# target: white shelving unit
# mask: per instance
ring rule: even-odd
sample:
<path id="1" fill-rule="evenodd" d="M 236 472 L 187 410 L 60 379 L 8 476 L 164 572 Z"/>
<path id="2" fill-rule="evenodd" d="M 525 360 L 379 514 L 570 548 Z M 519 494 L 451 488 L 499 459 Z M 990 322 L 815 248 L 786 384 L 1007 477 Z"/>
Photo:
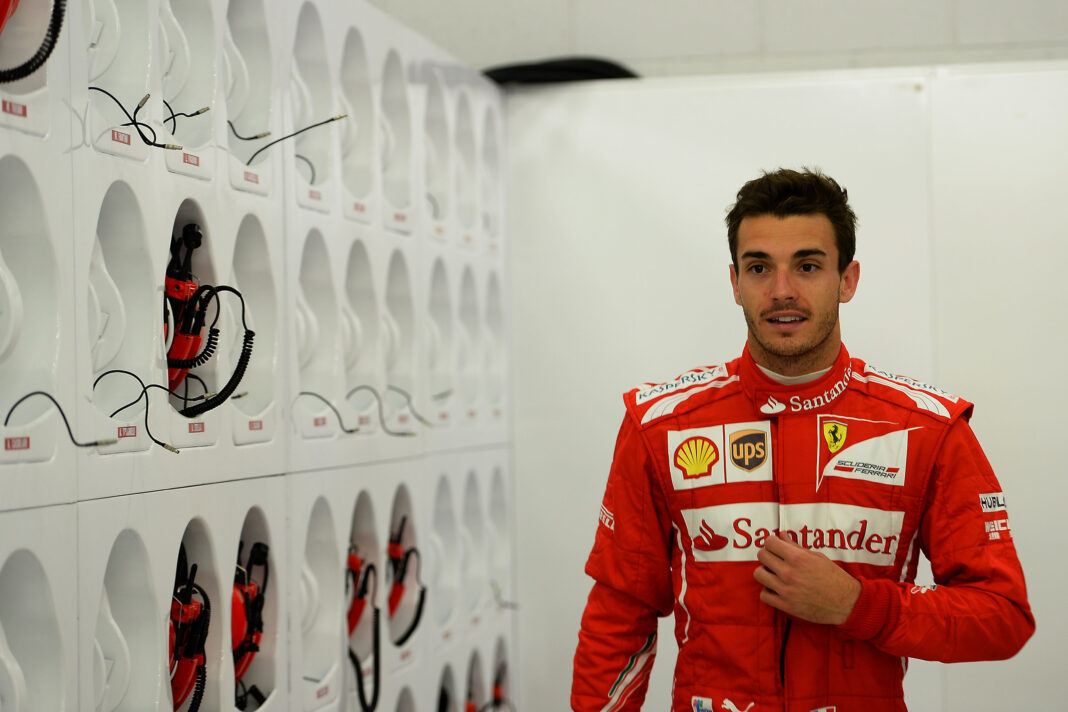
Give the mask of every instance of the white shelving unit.
<path id="1" fill-rule="evenodd" d="M 5 710 L 171 710 L 169 627 L 180 547 L 210 602 L 202 710 L 236 710 L 235 695 L 253 684 L 265 699 L 247 710 L 359 710 L 350 646 L 370 692 L 379 666 L 378 710 L 434 710 L 443 679 L 461 690 L 459 673 L 472 653 L 490 661 L 501 644 L 515 653 L 513 614 L 484 606 L 493 597 L 485 575 L 466 583 L 461 569 L 468 515 L 483 528 L 512 525 L 505 411 L 498 420 L 457 423 L 461 274 L 472 284 L 469 299 L 479 303 L 490 280 L 501 290 L 502 254 L 480 244 L 464 246 L 452 196 L 458 189 L 499 215 L 503 190 L 486 191 L 474 170 L 459 185 L 448 158 L 457 152 L 453 121 L 462 100 L 469 115 L 502 118 L 502 97 L 496 87 L 367 3 L 332 0 L 86 0 L 69 4 L 60 42 L 45 68 L 19 83 L 0 86 L 0 356 L 0 407 L 6 413 L 22 396 L 38 390 L 56 399 L 77 439 L 107 444 L 75 448 L 58 409 L 43 394 L 27 398 L 0 429 L 0 701 Z M 230 287 L 207 310 L 219 333 L 216 354 L 193 368 L 175 396 L 140 384 L 168 384 L 169 317 L 163 306 L 172 240 L 194 225 L 203 237 L 190 262 L 197 284 Z M 264 588 L 260 648 L 239 685 L 235 679 L 232 588 L 254 543 L 268 547 L 267 569 L 251 578 Z M 345 585 L 349 550 L 376 569 L 369 605 L 351 637 L 343 634 L 352 592 Z M 212 411 L 186 418 L 183 394 L 221 391 L 238 365 L 246 325 L 254 334 L 252 357 L 234 394 Z M 0 36 L 0 67 L 12 63 L 44 15 L 25 1 Z M 390 542 L 398 534 L 408 567 L 399 582 L 390 562 Z M 483 619 L 474 623 L 460 603 L 473 597 L 482 602 Z M 379 660 L 373 655 L 373 608 L 381 610 Z M 470 120 L 471 158 L 484 154 Z M 471 364 L 484 358 L 472 343 Z"/>

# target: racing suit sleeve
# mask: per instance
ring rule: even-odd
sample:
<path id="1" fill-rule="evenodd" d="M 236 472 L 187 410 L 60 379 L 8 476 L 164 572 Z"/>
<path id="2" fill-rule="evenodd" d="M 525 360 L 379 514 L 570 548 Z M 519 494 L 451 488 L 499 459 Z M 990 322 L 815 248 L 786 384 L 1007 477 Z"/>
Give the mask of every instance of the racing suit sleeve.
<path id="1" fill-rule="evenodd" d="M 576 712 L 639 711 L 645 696 L 656 649 L 657 617 L 670 614 L 674 600 L 670 568 L 670 522 L 667 507 L 645 444 L 628 415 L 621 426 L 603 501 L 596 538 L 584 571 L 595 580 L 583 615 L 574 665 L 571 705 Z"/>
<path id="2" fill-rule="evenodd" d="M 1015 655 L 1034 632 L 1035 624 L 1027 599 L 1024 575 L 1012 540 L 1002 490 L 972 430 L 963 417 L 952 423 L 934 464 L 927 508 L 920 524 L 920 543 L 931 562 L 936 587 L 928 588 L 882 579 L 862 579 L 862 593 L 848 620 L 841 627 L 856 638 L 869 640 L 878 648 L 890 654 L 944 662 L 956 662 L 1005 659 Z"/>

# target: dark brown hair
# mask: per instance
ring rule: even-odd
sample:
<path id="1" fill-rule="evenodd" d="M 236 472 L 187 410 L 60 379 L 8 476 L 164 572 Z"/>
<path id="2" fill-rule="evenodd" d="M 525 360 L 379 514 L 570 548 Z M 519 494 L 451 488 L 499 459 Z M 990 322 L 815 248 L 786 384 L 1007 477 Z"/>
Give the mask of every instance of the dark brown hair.
<path id="1" fill-rule="evenodd" d="M 763 173 L 760 177 L 747 182 L 738 192 L 737 201 L 730 209 L 725 220 L 728 230 L 728 240 L 732 261 L 737 269 L 737 243 L 739 226 L 744 218 L 764 215 L 772 215 L 780 218 L 796 215 L 824 214 L 830 221 L 835 233 L 838 252 L 838 270 L 841 274 L 854 257 L 856 240 L 856 216 L 848 203 L 848 193 L 832 178 L 815 169 L 804 168 L 800 171 L 785 169 Z"/>

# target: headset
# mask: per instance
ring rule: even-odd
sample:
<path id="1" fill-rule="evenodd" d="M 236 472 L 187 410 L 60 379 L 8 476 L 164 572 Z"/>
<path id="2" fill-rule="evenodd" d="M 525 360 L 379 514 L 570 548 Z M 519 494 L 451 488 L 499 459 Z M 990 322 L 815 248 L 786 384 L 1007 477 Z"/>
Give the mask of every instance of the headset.
<path id="1" fill-rule="evenodd" d="M 413 555 L 421 562 L 421 557 L 418 550 L 414 547 L 405 549 L 401 543 L 407 520 L 407 515 L 401 517 L 397 529 L 391 536 L 387 550 L 392 578 L 392 584 L 388 601 L 388 614 L 391 620 L 396 613 L 406 589 L 404 582 L 408 566 Z M 399 647 L 404 645 L 414 633 L 421 619 L 426 596 L 426 587 L 420 584 L 419 597 L 410 627 L 398 638 L 394 642 Z"/>
<path id="2" fill-rule="evenodd" d="M 233 648 L 235 683 L 235 705 L 240 710 L 246 709 L 250 696 L 261 706 L 267 698 L 255 685 L 247 687 L 241 682 L 259 649 L 263 634 L 263 610 L 269 574 L 268 557 L 269 547 L 259 541 L 251 547 L 245 566 L 240 565 L 243 542 L 239 546 L 238 559 L 232 595 L 231 637 Z M 259 584 L 251 577 L 256 566 L 262 568 L 262 579 Z"/>
<path id="3" fill-rule="evenodd" d="M 242 348 L 232 375 L 223 388 L 195 405 L 185 407 L 179 412 L 186 417 L 196 417 L 220 405 L 233 394 L 243 377 L 251 357 L 254 334 L 246 325 L 244 299 L 235 288 L 223 285 L 215 286 L 198 284 L 192 272 L 193 252 L 203 244 L 203 232 L 195 222 L 184 225 L 180 235 L 172 237 L 170 249 L 171 256 L 167 267 L 165 281 L 164 320 L 165 334 L 168 344 L 168 390 L 174 392 L 185 380 L 191 369 L 204 365 L 214 355 L 219 339 L 219 331 L 215 325 L 219 317 L 218 293 L 223 292 L 233 293 L 241 300 L 244 331 Z M 216 307 L 214 319 L 208 326 L 209 333 L 205 344 L 202 339 L 209 307 L 214 300 Z"/>
<path id="4" fill-rule="evenodd" d="M 173 709 L 178 710 L 191 695 L 188 712 L 198 712 L 202 700 L 206 683 L 206 663 L 205 644 L 209 627 L 211 610 L 209 598 L 203 588 L 195 582 L 197 564 L 188 565 L 185 548 L 183 544 L 179 550 L 174 591 L 171 605 L 169 643 L 171 683 Z"/>
<path id="5" fill-rule="evenodd" d="M 17 81 L 29 76 L 42 67 L 46 63 L 57 43 L 61 31 L 65 13 L 66 0 L 54 0 L 49 21 L 41 44 L 30 59 L 15 68 L 9 69 L 0 69 L 0 84 Z M 1 34 L 7 21 L 14 14 L 19 5 L 19 0 L 0 0 L 0 32 Z"/>
<path id="6" fill-rule="evenodd" d="M 502 662 L 495 673 L 492 696 L 491 700 L 480 707 L 476 705 L 474 699 L 473 668 L 468 680 L 467 698 L 464 707 L 464 712 L 496 712 L 506 707 L 511 712 L 515 712 L 515 708 L 509 700 L 504 697 L 504 686 L 507 673 L 506 664 Z M 448 705 L 447 693 L 442 689 L 442 696 L 439 700 L 439 710 L 444 709 L 443 704 Z"/>
<path id="7" fill-rule="evenodd" d="M 365 712 L 375 712 L 378 702 L 380 686 L 380 609 L 374 604 L 377 594 L 377 570 L 372 562 L 366 561 L 359 555 L 355 545 L 351 545 L 347 556 L 346 577 L 346 591 L 352 595 L 347 615 L 347 631 L 350 639 L 359 625 L 369 601 L 373 611 L 372 646 L 374 689 L 372 697 L 368 700 L 363 678 L 362 666 L 354 651 L 349 647 L 348 655 L 354 671 L 361 709 Z M 370 584 L 372 577 L 375 583 L 375 590 L 370 590 Z"/>

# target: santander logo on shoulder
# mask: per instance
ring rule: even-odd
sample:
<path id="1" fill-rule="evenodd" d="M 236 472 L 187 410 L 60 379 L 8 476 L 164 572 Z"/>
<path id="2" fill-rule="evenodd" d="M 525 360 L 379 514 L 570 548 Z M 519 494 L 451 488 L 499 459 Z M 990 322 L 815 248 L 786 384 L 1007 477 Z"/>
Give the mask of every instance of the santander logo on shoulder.
<path id="1" fill-rule="evenodd" d="M 780 413 L 786 410 L 786 405 L 774 398 L 774 396 L 769 396 L 767 403 L 760 407 L 760 412 L 768 415 L 772 415 Z"/>

